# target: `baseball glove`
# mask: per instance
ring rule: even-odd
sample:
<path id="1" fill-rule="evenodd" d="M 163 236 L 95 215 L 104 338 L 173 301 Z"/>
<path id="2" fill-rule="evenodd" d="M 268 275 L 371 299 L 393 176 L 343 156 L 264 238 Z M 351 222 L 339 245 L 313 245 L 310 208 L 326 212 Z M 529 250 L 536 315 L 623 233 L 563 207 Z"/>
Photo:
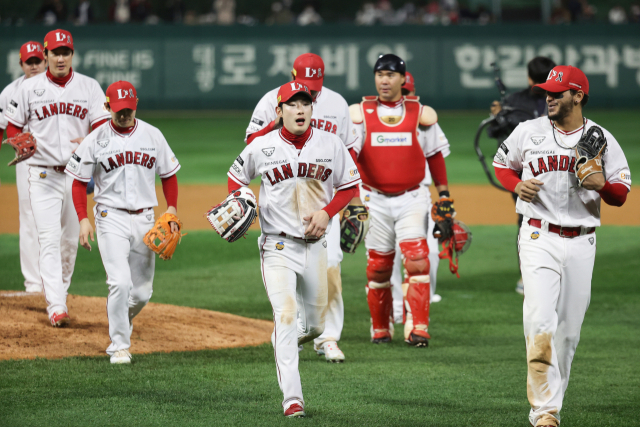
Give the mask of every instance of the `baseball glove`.
<path id="1" fill-rule="evenodd" d="M 255 196 L 251 190 L 247 187 L 243 187 L 233 192 L 221 203 L 211 209 L 206 215 L 209 222 L 215 231 L 224 239 L 231 243 L 244 236 L 257 217 L 257 204 Z"/>
<path id="2" fill-rule="evenodd" d="M 452 237 L 453 223 L 453 218 L 455 217 L 456 213 L 453 203 L 453 199 L 444 197 L 432 205 L 431 216 L 434 222 L 433 236 L 442 242 L 451 238 Z"/>
<path id="3" fill-rule="evenodd" d="M 144 243 L 153 251 L 158 254 L 161 259 L 168 260 L 172 258 L 177 246 L 180 242 L 182 236 L 187 234 L 180 234 L 183 227 L 182 223 L 178 218 L 178 217 L 170 213 L 165 213 L 158 219 L 151 230 L 147 232 L 143 239 Z M 178 224 L 179 232 L 172 232 L 171 229 L 170 222 L 174 222 Z"/>
<path id="4" fill-rule="evenodd" d="M 358 245 L 363 241 L 369 227 L 369 215 L 365 206 L 359 205 L 348 205 L 344 210 L 340 225 L 340 247 L 344 252 L 354 254 Z"/>
<path id="5" fill-rule="evenodd" d="M 35 154 L 37 146 L 35 137 L 30 133 L 21 133 L 4 141 L 3 144 L 11 145 L 14 149 L 16 154 L 15 158 L 8 163 L 8 166 L 12 166 L 29 158 Z"/>
<path id="6" fill-rule="evenodd" d="M 603 172 L 603 168 L 602 157 L 605 153 L 607 148 L 607 142 L 602 129 L 597 126 L 591 126 L 586 132 L 575 147 L 576 155 L 575 175 L 578 179 L 580 187 L 588 176 Z"/>

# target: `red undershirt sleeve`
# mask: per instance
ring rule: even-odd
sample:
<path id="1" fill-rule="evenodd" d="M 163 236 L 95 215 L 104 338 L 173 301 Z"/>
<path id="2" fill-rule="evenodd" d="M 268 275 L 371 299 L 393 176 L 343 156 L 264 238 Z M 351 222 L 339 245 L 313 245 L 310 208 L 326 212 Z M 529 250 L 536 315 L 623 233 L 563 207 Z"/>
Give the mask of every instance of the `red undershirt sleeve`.
<path id="1" fill-rule="evenodd" d="M 242 186 L 229 177 L 228 178 L 228 192 L 230 193 L 240 188 Z"/>
<path id="2" fill-rule="evenodd" d="M 16 127 L 13 123 L 9 122 L 6 130 L 7 138 L 11 138 L 22 132 L 22 128 Z"/>
<path id="3" fill-rule="evenodd" d="M 246 142 L 248 146 L 255 138 L 256 138 L 267 134 L 272 131 L 275 125 L 275 120 L 271 122 L 266 126 L 266 127 L 248 136 Z"/>
<path id="4" fill-rule="evenodd" d="M 0 129 L 0 141 L 2 141 L 4 130 L 5 129 Z M 0 147 L 1 149 L 1 145 L 0 143 Z"/>
<path id="5" fill-rule="evenodd" d="M 447 177 L 445 161 L 442 152 L 438 152 L 430 157 L 426 158 L 429 168 L 431 176 L 435 185 L 448 185 Z"/>
<path id="6" fill-rule="evenodd" d="M 72 198 L 79 222 L 88 217 L 87 212 L 87 196 L 86 192 L 87 190 L 88 182 L 83 182 L 78 180 L 74 180 L 72 186 Z"/>
<path id="7" fill-rule="evenodd" d="M 508 168 L 500 168 L 494 166 L 495 173 L 496 177 L 503 186 L 508 190 L 515 193 L 515 187 L 521 180 L 516 171 Z"/>
<path id="8" fill-rule="evenodd" d="M 355 196 L 357 190 L 357 186 L 353 186 L 337 191 L 332 200 L 327 206 L 322 209 L 326 211 L 330 218 L 332 218 L 341 210 L 348 205 L 348 204 Z"/>
<path id="9" fill-rule="evenodd" d="M 609 205 L 618 207 L 622 206 L 625 202 L 627 198 L 628 189 L 625 185 L 620 183 L 616 183 L 612 184 L 607 181 L 602 189 L 598 192 L 601 197 L 603 201 Z"/>
<path id="10" fill-rule="evenodd" d="M 104 119 L 98 122 L 93 125 L 92 126 L 92 131 L 94 130 L 109 120 L 110 119 Z"/>
<path id="11" fill-rule="evenodd" d="M 177 177 L 175 174 L 169 177 L 161 179 L 163 191 L 165 198 L 167 202 L 167 206 L 174 206 L 177 210 L 178 190 L 178 186 Z"/>

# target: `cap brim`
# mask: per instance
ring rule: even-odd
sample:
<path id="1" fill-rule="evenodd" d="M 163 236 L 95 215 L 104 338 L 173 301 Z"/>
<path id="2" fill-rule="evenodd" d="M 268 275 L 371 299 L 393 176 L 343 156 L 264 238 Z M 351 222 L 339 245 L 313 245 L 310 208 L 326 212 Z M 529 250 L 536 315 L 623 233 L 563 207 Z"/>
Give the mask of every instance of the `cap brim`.
<path id="1" fill-rule="evenodd" d="M 21 61 L 25 62 L 30 59 L 33 58 L 37 58 L 41 60 L 44 60 L 44 56 L 43 56 L 42 52 L 38 53 L 33 53 L 25 55 L 25 58 L 21 58 Z"/>
<path id="2" fill-rule="evenodd" d="M 128 99 L 123 101 L 117 102 L 109 102 L 109 106 L 114 112 L 118 112 L 124 109 L 128 109 L 135 110 L 137 109 L 137 103 L 133 100 Z"/>
<path id="3" fill-rule="evenodd" d="M 307 92 L 303 90 L 301 90 L 293 93 L 285 100 L 281 100 L 280 103 L 285 103 L 292 99 L 295 96 L 299 94 L 302 94 L 308 97 L 310 101 L 313 101 L 313 99 L 311 95 Z"/>
<path id="4" fill-rule="evenodd" d="M 72 51 L 74 51 L 74 50 L 73 46 L 69 46 L 68 44 L 57 44 L 57 45 L 52 43 L 51 45 L 45 48 L 46 49 L 52 51 L 58 48 L 64 47 L 68 48 Z"/>
<path id="5" fill-rule="evenodd" d="M 545 91 L 557 93 L 560 92 L 564 92 L 570 89 L 570 88 L 563 84 L 558 82 L 552 81 L 547 81 L 547 82 L 540 84 L 534 86 L 534 87 L 539 88 Z"/>
<path id="6" fill-rule="evenodd" d="M 305 85 L 311 90 L 316 91 L 320 91 L 322 88 L 323 84 L 323 80 L 312 80 L 296 79 L 297 82 Z"/>

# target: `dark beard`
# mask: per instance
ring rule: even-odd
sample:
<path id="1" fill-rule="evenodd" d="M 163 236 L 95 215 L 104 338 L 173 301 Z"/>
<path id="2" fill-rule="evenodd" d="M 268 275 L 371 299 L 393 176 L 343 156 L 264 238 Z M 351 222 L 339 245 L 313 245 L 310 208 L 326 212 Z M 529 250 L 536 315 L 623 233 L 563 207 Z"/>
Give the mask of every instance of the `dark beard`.
<path id="1" fill-rule="evenodd" d="M 563 105 L 559 105 L 558 112 L 553 115 L 549 114 L 548 116 L 550 120 L 555 121 L 555 122 L 562 121 L 571 114 L 573 107 L 570 103 L 568 107 L 567 107 Z"/>

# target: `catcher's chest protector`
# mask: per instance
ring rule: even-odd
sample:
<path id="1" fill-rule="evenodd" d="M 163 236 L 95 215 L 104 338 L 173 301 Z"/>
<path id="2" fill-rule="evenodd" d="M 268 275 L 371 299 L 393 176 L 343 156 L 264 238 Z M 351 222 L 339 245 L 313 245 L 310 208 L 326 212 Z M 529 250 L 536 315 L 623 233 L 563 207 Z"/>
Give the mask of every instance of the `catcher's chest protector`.
<path id="1" fill-rule="evenodd" d="M 365 132 L 365 139 L 363 147 L 358 159 L 358 166 L 363 183 L 371 186 L 386 193 L 398 193 L 418 185 L 425 177 L 425 156 L 418 140 L 417 130 L 420 118 L 421 104 L 415 100 L 403 99 L 404 113 L 397 124 L 386 124 L 378 117 L 378 99 L 366 99 L 361 103 L 364 120 Z"/>

